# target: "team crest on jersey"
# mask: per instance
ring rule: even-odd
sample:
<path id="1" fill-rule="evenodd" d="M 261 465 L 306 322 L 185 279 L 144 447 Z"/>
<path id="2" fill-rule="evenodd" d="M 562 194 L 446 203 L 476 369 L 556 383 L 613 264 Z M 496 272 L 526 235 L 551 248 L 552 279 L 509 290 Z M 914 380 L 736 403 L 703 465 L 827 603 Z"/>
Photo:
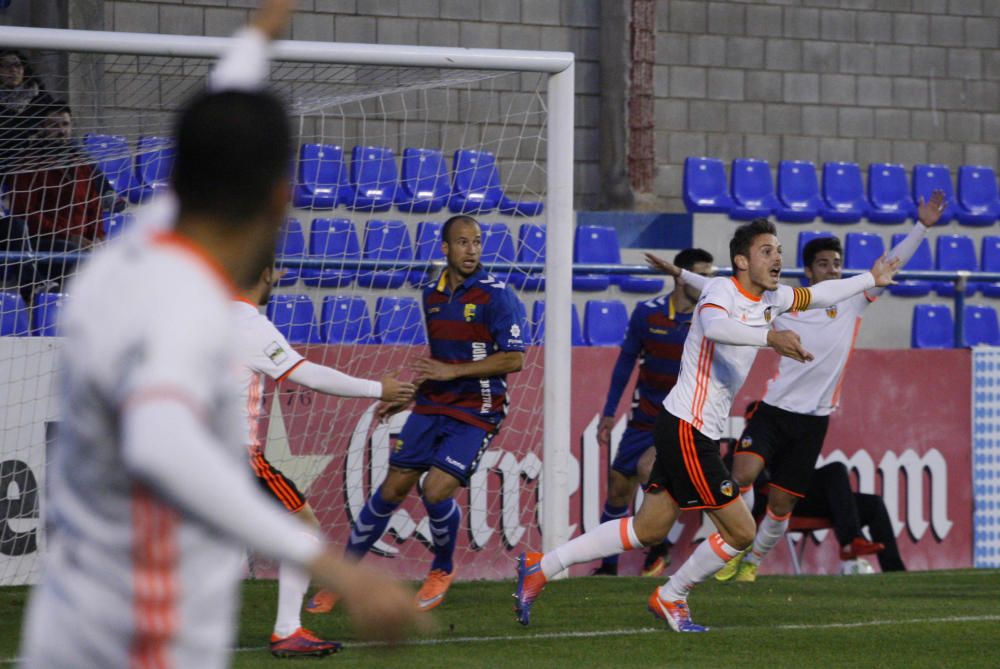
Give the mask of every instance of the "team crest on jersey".
<path id="1" fill-rule="evenodd" d="M 464 318 L 466 322 L 471 322 L 475 319 L 476 313 L 476 304 L 466 304 L 464 308 Z"/>
<path id="2" fill-rule="evenodd" d="M 273 364 L 279 365 L 287 359 L 288 355 L 287 351 L 276 341 L 272 341 L 264 350 L 265 355 L 270 359 Z"/>
<path id="3" fill-rule="evenodd" d="M 440 312 L 441 308 L 436 306 L 435 307 L 431 307 L 427 309 L 427 313 L 430 314 L 435 314 Z"/>
<path id="4" fill-rule="evenodd" d="M 753 441 L 751 436 L 745 436 L 740 440 L 739 448 L 743 450 L 748 449 L 752 446 L 752 441 Z"/>
<path id="5" fill-rule="evenodd" d="M 837 314 L 837 308 L 836 304 L 831 306 L 827 307 L 825 311 L 827 316 L 832 319 L 836 318 Z"/>
<path id="6" fill-rule="evenodd" d="M 393 439 L 393 451 L 397 454 L 401 452 L 403 448 L 403 440 L 398 438 Z"/>
<path id="7" fill-rule="evenodd" d="M 724 480 L 720 485 L 720 492 L 726 497 L 735 497 L 735 487 L 732 481 L 728 480 Z"/>
<path id="8" fill-rule="evenodd" d="M 768 307 L 764 312 L 764 317 L 765 323 L 770 323 L 772 318 L 772 307 Z"/>

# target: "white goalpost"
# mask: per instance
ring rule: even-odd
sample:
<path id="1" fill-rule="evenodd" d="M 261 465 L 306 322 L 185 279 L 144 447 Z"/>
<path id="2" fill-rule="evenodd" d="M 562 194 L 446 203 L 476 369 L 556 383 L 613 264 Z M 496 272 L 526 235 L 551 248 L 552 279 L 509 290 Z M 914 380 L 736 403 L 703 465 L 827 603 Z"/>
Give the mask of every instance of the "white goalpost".
<path id="1" fill-rule="evenodd" d="M 457 559 L 460 578 L 504 578 L 514 575 L 513 557 L 523 550 L 550 549 L 570 538 L 569 497 L 577 482 L 570 446 L 572 258 L 573 228 L 574 59 L 572 53 L 280 41 L 274 44 L 270 87 L 286 101 L 300 145 L 294 160 L 294 193 L 277 255 L 287 274 L 275 291 L 267 312 L 310 360 L 374 379 L 427 352 L 422 313 L 407 321 L 424 288 L 441 268 L 434 231 L 453 213 L 469 213 L 483 223 L 488 269 L 511 282 L 526 308 L 533 337 L 544 322 L 544 342 L 529 349 L 524 370 L 508 377 L 510 412 L 461 500 L 465 514 Z M 71 274 L 91 251 L 132 230 L 134 214 L 164 189 L 172 157 L 171 122 L 178 107 L 203 85 L 213 62 L 229 46 L 226 38 L 2 27 L 0 43 L 32 60 L 61 62 L 61 75 L 42 74 L 36 96 L 0 111 L 0 348 L 0 586 L 30 583 L 37 577 L 37 558 L 44 550 L 46 448 L 59 424 L 52 399 L 59 346 L 57 308 L 72 297 Z M 370 401 L 329 399 L 285 384 L 271 393 L 267 426 L 269 458 L 304 489 L 332 542 L 343 545 L 361 505 L 386 472 L 391 438 L 406 416 L 375 426 Z M 422 576 L 431 558 L 429 532 L 422 508 L 412 500 L 395 513 L 389 531 L 373 549 L 400 577 Z M 544 239 L 544 282 L 531 247 L 531 234 Z M 71 112 L 72 135 L 50 131 L 64 110 Z"/>

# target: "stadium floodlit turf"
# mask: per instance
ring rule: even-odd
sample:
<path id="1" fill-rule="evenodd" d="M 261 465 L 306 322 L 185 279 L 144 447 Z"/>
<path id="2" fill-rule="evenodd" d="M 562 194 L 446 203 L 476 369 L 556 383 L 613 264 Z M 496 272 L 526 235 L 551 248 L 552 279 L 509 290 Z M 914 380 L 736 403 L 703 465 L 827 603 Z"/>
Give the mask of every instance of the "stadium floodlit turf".
<path id="1" fill-rule="evenodd" d="M 709 582 L 697 588 L 690 602 L 695 621 L 713 628 L 708 634 L 682 635 L 667 630 L 645 611 L 646 600 L 659 579 L 594 577 L 551 582 L 535 606 L 529 628 L 516 624 L 512 610 L 512 582 L 456 583 L 444 604 L 435 610 L 436 632 L 392 650 L 356 642 L 342 610 L 328 615 L 304 614 L 303 623 L 321 635 L 346 642 L 342 653 L 314 662 L 340 668 L 484 667 L 488 668 L 687 667 L 723 668 L 840 667 L 876 668 L 999 667 L 1000 659 L 1000 570 L 966 570 L 843 577 L 834 576 L 762 577 L 754 584 Z M 266 648 L 274 613 L 276 589 L 274 582 L 247 582 L 244 592 L 244 604 L 234 668 L 285 667 L 289 661 L 272 658 Z M 0 588 L 0 659 L 0 665 L 9 666 L 15 657 L 25 588 Z"/>

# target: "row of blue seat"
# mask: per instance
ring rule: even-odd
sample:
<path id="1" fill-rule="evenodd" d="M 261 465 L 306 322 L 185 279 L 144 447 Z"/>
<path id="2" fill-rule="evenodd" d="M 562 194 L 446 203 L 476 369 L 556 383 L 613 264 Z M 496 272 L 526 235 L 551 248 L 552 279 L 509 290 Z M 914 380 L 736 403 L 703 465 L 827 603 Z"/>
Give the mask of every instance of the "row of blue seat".
<path id="1" fill-rule="evenodd" d="M 60 293 L 42 293 L 35 295 L 32 307 L 28 309 L 21 295 L 15 292 L 0 292 L 0 336 L 56 336 L 56 318 L 65 296 Z"/>
<path id="2" fill-rule="evenodd" d="M 954 322 L 951 309 L 945 304 L 918 304 L 914 308 L 911 330 L 911 347 L 916 348 L 928 348 L 945 349 L 954 347 Z M 964 339 L 963 346 L 968 347 L 980 345 L 1000 346 L 1000 329 L 996 309 L 986 305 L 966 305 L 963 313 Z"/>
<path id="3" fill-rule="evenodd" d="M 543 202 L 511 199 L 503 189 L 495 156 L 489 151 L 459 149 L 453 153 L 451 178 L 442 152 L 434 149 L 404 148 L 400 170 L 397 166 L 394 152 L 389 147 L 357 146 L 352 149 L 350 167 L 346 163 L 342 146 L 308 143 L 300 146 L 292 204 L 297 208 L 332 209 L 342 205 L 352 210 L 371 212 L 386 211 L 395 206 L 402 212 L 435 213 L 447 206 L 453 213 L 484 214 L 496 210 L 501 214 L 517 216 L 536 216 L 543 211 Z M 146 136 L 138 138 L 134 160 L 126 137 L 114 135 L 88 134 L 84 140 L 84 147 L 117 192 L 134 203 L 141 203 L 166 186 L 174 158 L 174 148 L 169 138 Z"/>
<path id="4" fill-rule="evenodd" d="M 994 170 L 984 166 L 961 166 L 958 171 L 957 198 L 949 167 L 942 165 L 923 164 L 914 166 L 911 190 L 906 170 L 901 164 L 871 163 L 868 168 L 867 195 L 859 165 L 847 162 L 828 162 L 823 165 L 821 190 L 815 165 L 807 161 L 780 161 L 777 173 L 777 190 L 773 182 L 769 162 L 757 159 L 737 159 L 732 162 L 730 180 L 728 187 L 723 161 L 714 158 L 690 157 L 685 160 L 683 183 L 683 199 L 689 212 L 725 213 L 736 220 L 747 220 L 760 216 L 774 216 L 783 222 L 808 222 L 820 217 L 828 223 L 855 223 L 864 218 L 873 223 L 899 223 L 916 217 L 918 201 L 929 199 L 933 190 L 943 190 L 947 203 L 939 224 L 946 224 L 954 218 L 963 225 L 984 226 L 994 224 L 1000 217 L 1000 195 Z"/>
<path id="5" fill-rule="evenodd" d="M 916 251 L 903 269 L 910 270 L 973 271 L 1000 272 L 1000 236 L 987 236 L 982 238 L 981 263 L 977 262 L 975 244 L 971 238 L 957 234 L 937 236 L 936 241 L 936 261 L 932 259 L 931 248 L 927 239 L 922 240 Z M 886 247 L 881 236 L 874 233 L 851 232 L 844 239 L 844 267 L 848 269 L 869 269 L 877 258 L 885 253 Z M 928 295 L 933 290 L 939 295 L 953 298 L 955 287 L 951 281 L 902 280 L 888 288 L 891 293 L 898 296 L 917 297 Z M 971 295 L 978 291 L 989 297 L 1000 297 L 1000 283 L 968 282 L 965 295 Z M 803 249 L 808 242 L 819 237 L 836 237 L 831 231 L 800 231 L 798 239 L 798 266 L 802 266 Z M 900 243 L 906 235 L 899 233 L 892 235 L 892 246 Z"/>

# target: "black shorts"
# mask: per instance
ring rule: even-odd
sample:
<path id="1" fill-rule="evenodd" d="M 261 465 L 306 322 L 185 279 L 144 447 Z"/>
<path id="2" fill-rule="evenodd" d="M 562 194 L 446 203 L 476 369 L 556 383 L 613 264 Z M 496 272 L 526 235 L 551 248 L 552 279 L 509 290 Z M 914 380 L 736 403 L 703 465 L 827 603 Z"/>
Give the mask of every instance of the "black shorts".
<path id="1" fill-rule="evenodd" d="M 667 491 L 681 509 L 718 509 L 740 499 L 740 492 L 721 458 L 719 442 L 702 434 L 690 424 L 664 410 L 658 416 L 653 433 L 656 456 L 648 484 L 644 488 L 647 493 L 655 493 L 661 490 Z"/>
<path id="2" fill-rule="evenodd" d="M 272 495 L 280 504 L 293 513 L 302 509 L 306 503 L 306 499 L 292 480 L 286 477 L 281 471 L 276 468 L 260 453 L 250 455 L 250 463 L 259 483 L 264 490 Z"/>
<path id="3" fill-rule="evenodd" d="M 814 416 L 790 412 L 759 401 L 751 414 L 737 446 L 736 454 L 752 454 L 762 459 L 770 474 L 770 485 L 797 497 L 804 497 L 810 485 L 818 457 L 822 449 L 829 422 L 829 416 Z"/>

